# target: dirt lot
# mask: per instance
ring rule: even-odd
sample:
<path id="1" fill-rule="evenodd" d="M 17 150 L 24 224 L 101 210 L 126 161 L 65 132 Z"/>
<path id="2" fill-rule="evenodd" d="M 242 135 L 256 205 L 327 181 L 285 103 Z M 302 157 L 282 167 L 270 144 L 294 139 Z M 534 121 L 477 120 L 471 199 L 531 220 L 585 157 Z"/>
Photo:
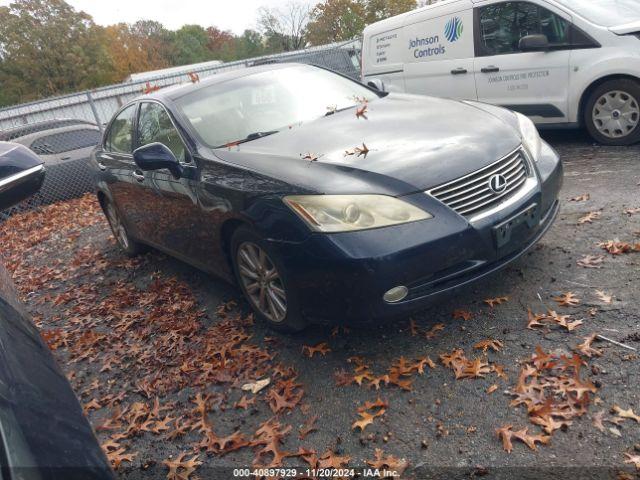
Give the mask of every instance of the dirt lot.
<path id="1" fill-rule="evenodd" d="M 640 146 L 629 148 L 596 147 L 580 133 L 553 133 L 546 137 L 563 155 L 566 173 L 561 212 L 555 225 L 534 250 L 500 274 L 407 321 L 373 327 L 313 328 L 297 336 L 278 335 L 253 322 L 237 289 L 154 251 L 131 261 L 120 254 L 94 199 L 90 197 L 15 217 L 0 226 L 0 243 L 4 260 L 42 332 L 68 376 L 117 472 L 124 478 L 233 478 L 233 468 L 283 465 L 305 473 L 308 467 L 385 467 L 404 472 L 401 478 L 640 478 L 640 410 L 640 252 L 621 253 L 640 240 Z M 266 379 L 271 383 L 255 394 L 240 387 Z M 635 348 L 636 352 L 602 340 L 587 341 L 595 333 Z M 507 297 L 492 307 L 484 300 Z M 621 241 L 602 249 L 598 242 Z"/>

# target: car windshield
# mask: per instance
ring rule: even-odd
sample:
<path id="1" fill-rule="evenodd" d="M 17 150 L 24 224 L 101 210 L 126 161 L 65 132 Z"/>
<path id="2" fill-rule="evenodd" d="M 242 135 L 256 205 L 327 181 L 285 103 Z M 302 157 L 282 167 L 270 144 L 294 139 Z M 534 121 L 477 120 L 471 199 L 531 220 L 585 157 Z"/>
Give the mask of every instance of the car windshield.
<path id="1" fill-rule="evenodd" d="M 201 138 L 209 146 L 215 148 L 239 142 L 252 140 L 353 106 L 362 101 L 371 101 L 379 97 L 375 93 L 361 85 L 344 77 L 319 68 L 301 65 L 270 70 L 207 86 L 185 95 L 176 100 L 177 105 Z"/>
<path id="2" fill-rule="evenodd" d="M 636 0 L 558 0 L 561 4 L 574 11 L 588 20 L 598 25 L 609 27 L 617 26 L 626 24 L 640 20 L 640 1 Z"/>

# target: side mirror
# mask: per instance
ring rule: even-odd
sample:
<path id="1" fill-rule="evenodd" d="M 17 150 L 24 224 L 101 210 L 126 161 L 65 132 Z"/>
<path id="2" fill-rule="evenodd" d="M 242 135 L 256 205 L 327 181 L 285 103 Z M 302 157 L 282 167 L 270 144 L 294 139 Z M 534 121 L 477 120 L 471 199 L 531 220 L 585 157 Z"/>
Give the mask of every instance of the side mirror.
<path id="1" fill-rule="evenodd" d="M 528 35 L 521 38 L 519 42 L 519 50 L 526 52 L 541 51 L 545 51 L 549 49 L 549 42 L 547 36 L 543 34 L 536 34 L 532 35 Z"/>
<path id="2" fill-rule="evenodd" d="M 369 80 L 367 83 L 368 86 L 377 90 L 381 92 L 385 92 L 385 86 L 383 81 L 379 79 L 375 79 Z"/>
<path id="3" fill-rule="evenodd" d="M 0 142 L 0 211 L 15 205 L 36 193 L 40 188 L 43 182 L 45 176 L 45 172 L 43 162 L 38 156 L 26 147 L 22 145 L 13 143 Z"/>
<path id="4" fill-rule="evenodd" d="M 183 171 L 182 167 L 170 149 L 161 143 L 156 142 L 149 144 L 137 148 L 133 153 L 133 157 L 136 164 L 142 171 L 150 171 L 162 169 L 168 169 L 177 180 L 182 176 Z"/>

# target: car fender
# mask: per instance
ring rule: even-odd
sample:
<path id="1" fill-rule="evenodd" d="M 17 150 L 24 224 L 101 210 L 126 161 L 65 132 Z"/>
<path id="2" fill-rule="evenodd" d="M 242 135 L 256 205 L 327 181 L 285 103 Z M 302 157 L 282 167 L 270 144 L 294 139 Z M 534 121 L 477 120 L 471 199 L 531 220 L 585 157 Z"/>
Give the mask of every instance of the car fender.
<path id="1" fill-rule="evenodd" d="M 572 51 L 572 65 L 569 102 L 569 122 L 581 122 L 580 111 L 585 92 L 593 85 L 608 77 L 619 76 L 626 76 L 635 78 L 640 80 L 640 47 L 637 53 L 633 54 L 627 49 L 608 47 L 599 50 L 598 60 L 593 61 L 593 51 L 588 49 Z"/>

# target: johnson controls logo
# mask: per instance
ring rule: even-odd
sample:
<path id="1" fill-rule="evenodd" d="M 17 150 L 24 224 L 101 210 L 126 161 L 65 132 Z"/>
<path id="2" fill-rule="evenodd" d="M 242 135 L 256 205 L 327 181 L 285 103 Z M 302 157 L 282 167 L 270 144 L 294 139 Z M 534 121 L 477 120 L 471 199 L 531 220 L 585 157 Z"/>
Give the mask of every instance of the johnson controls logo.
<path id="1" fill-rule="evenodd" d="M 445 26 L 445 36 L 449 42 L 454 42 L 458 40 L 461 36 L 463 32 L 463 24 L 461 18 L 455 17 L 449 20 Z"/>
<path id="2" fill-rule="evenodd" d="M 409 49 L 413 51 L 413 57 L 417 59 L 430 59 L 426 57 L 442 56 L 446 54 L 447 50 L 447 46 L 441 42 L 441 37 L 438 35 L 427 35 L 409 39 Z M 446 23 L 444 31 L 445 38 L 451 43 L 455 42 L 461 38 L 463 31 L 463 21 L 458 17 L 453 17 Z"/>

